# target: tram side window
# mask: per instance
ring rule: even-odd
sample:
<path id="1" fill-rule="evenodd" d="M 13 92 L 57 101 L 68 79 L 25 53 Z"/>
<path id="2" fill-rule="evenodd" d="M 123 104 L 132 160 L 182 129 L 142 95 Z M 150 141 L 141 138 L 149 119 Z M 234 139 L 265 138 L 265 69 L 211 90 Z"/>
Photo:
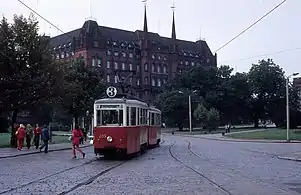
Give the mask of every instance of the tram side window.
<path id="1" fill-rule="evenodd" d="M 131 125 L 129 123 L 130 114 L 129 116 L 129 107 L 126 107 L 126 117 L 127 121 L 126 122 L 127 126 Z"/>
<path id="2" fill-rule="evenodd" d="M 131 125 L 136 125 L 136 116 L 137 112 L 136 111 L 136 107 L 131 107 Z"/>
<path id="3" fill-rule="evenodd" d="M 155 113 L 151 113 L 151 125 L 155 125 Z"/>
<path id="4" fill-rule="evenodd" d="M 140 122 L 141 112 L 141 108 L 137 108 L 137 125 L 138 125 L 142 124 Z"/>
<path id="5" fill-rule="evenodd" d="M 146 117 L 147 113 L 147 110 L 145 109 L 141 109 L 140 116 L 140 124 L 144 125 L 147 124 L 147 115 Z"/>
<path id="6" fill-rule="evenodd" d="M 101 114 L 100 110 L 97 110 L 96 113 L 96 117 L 97 121 L 96 126 L 101 126 L 101 117 L 100 112 Z"/>

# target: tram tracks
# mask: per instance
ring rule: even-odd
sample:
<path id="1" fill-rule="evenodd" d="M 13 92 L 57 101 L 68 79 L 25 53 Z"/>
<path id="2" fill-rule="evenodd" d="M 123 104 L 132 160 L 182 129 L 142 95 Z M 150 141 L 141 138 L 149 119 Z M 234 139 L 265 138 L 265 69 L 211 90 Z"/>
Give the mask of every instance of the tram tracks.
<path id="1" fill-rule="evenodd" d="M 261 179 L 256 178 L 256 179 L 249 177 L 245 175 L 233 168 L 230 168 L 230 171 L 236 175 L 238 175 L 244 178 L 249 180 L 251 182 L 257 184 L 265 184 L 270 185 L 282 191 L 283 192 L 288 193 L 290 192 L 286 189 L 280 188 L 277 184 L 269 182 L 267 182 Z M 191 143 L 191 142 L 187 140 L 183 140 L 188 143 L 187 148 L 189 152 L 198 158 L 204 161 L 210 162 L 210 164 L 212 164 L 218 167 L 223 167 L 225 166 L 220 163 L 217 163 L 213 160 L 211 160 L 207 158 L 203 157 L 199 154 L 192 150 Z M 222 174 L 229 176 L 230 178 L 232 175 L 225 173 Z"/>
<path id="2" fill-rule="evenodd" d="M 185 167 L 197 174 L 204 179 L 209 183 L 215 187 L 220 190 L 224 193 L 228 195 L 232 195 L 230 191 L 226 190 L 225 188 L 221 186 L 217 183 L 212 180 L 208 177 L 206 176 L 198 170 L 189 165 L 176 156 L 172 151 L 172 149 L 174 146 L 176 142 L 174 142 L 170 145 L 169 150 L 169 152 L 171 156 L 173 159 L 181 164 Z"/>

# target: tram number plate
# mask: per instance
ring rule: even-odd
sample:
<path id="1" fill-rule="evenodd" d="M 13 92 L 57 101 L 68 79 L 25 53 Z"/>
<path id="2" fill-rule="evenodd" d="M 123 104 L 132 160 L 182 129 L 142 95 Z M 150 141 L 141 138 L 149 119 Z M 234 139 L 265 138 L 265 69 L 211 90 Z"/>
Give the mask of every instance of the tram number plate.
<path id="1" fill-rule="evenodd" d="M 107 137 L 106 134 L 100 134 L 99 138 L 106 138 Z"/>

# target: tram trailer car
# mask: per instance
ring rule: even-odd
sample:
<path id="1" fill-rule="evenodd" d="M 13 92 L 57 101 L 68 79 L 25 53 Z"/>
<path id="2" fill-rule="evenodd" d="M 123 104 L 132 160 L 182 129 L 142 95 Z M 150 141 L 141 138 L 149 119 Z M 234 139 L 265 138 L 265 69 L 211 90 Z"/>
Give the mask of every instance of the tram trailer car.
<path id="1" fill-rule="evenodd" d="M 161 139 L 161 111 L 154 107 L 150 107 L 144 102 L 132 99 L 118 98 L 107 98 L 105 99 L 96 100 L 94 104 L 94 151 L 96 155 L 107 155 L 116 154 L 128 155 L 133 154 L 147 150 L 146 148 L 158 146 Z"/>

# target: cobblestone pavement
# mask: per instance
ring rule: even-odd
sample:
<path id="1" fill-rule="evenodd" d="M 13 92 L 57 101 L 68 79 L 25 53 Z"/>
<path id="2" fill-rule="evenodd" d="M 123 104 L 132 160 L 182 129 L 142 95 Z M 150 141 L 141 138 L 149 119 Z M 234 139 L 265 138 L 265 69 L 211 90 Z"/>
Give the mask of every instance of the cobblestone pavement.
<path id="1" fill-rule="evenodd" d="M 5 159 L 0 159 L 0 194 L 20 194 L 24 195 L 55 194 L 103 194 L 107 195 L 114 194 L 204 194 L 218 195 L 222 194 L 243 195 L 253 195 L 282 194 L 294 195 L 301 194 L 300 170 L 301 166 L 300 162 L 280 160 L 277 156 L 301 151 L 300 144 L 239 143 L 173 136 L 163 136 L 165 141 L 161 147 L 150 150 L 144 155 L 124 163 L 119 161 L 96 160 L 92 147 L 84 148 L 87 153 L 87 158 L 73 160 L 71 151 L 59 151 L 46 154 L 42 153 Z M 106 172 L 102 171 L 114 167 Z M 179 160 L 175 160 L 172 155 Z"/>

